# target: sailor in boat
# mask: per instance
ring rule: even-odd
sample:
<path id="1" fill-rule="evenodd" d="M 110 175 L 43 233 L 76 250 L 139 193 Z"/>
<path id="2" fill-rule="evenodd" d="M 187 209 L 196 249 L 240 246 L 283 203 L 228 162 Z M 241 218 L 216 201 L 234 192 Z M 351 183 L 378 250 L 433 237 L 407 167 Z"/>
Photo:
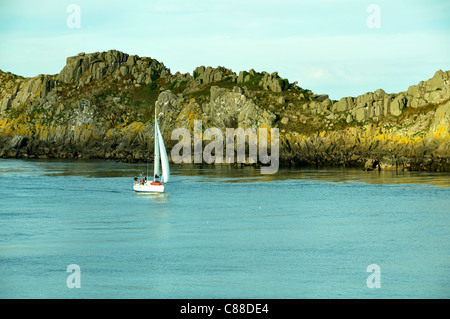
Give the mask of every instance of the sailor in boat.
<path id="1" fill-rule="evenodd" d="M 155 185 L 161 185 L 161 181 L 159 176 L 156 174 L 154 176 L 154 181 L 150 184 Z"/>

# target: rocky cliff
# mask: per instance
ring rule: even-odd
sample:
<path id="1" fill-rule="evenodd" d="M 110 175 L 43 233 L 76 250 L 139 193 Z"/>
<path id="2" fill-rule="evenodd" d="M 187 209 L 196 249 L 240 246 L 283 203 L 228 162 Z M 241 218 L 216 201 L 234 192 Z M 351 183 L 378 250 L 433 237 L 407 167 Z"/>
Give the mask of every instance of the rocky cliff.
<path id="1" fill-rule="evenodd" d="M 278 127 L 280 132 L 280 163 L 286 165 L 355 166 L 366 169 L 450 171 L 450 71 L 437 71 L 432 78 L 409 87 L 407 91 L 389 94 L 381 89 L 355 97 L 346 97 L 334 102 L 326 95 L 319 95 L 281 77 L 276 73 L 258 72 L 252 70 L 236 73 L 223 67 L 197 67 L 192 73 L 174 74 L 159 61 L 112 50 L 68 57 L 66 64 L 59 74 L 27 78 L 0 71 L 0 156 L 16 158 L 98 158 L 128 161 L 144 161 L 151 157 L 153 149 L 153 116 L 156 108 L 169 151 L 175 142 L 170 140 L 172 130 L 180 126 L 192 130 L 194 120 L 202 120 L 203 128 L 214 127 L 224 130 L 228 127 Z"/>

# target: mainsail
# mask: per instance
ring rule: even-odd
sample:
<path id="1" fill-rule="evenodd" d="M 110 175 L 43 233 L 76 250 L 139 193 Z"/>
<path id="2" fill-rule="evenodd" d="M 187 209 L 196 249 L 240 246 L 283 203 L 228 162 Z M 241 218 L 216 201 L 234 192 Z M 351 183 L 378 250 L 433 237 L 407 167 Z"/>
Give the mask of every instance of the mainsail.
<path id="1" fill-rule="evenodd" d="M 169 181 L 170 177 L 170 173 L 168 159 L 164 142 L 162 138 L 162 135 L 159 129 L 158 123 L 155 114 L 155 149 L 154 172 L 154 176 L 156 175 L 160 176 L 160 160 L 161 158 L 162 178 L 162 182 L 165 183 Z"/>

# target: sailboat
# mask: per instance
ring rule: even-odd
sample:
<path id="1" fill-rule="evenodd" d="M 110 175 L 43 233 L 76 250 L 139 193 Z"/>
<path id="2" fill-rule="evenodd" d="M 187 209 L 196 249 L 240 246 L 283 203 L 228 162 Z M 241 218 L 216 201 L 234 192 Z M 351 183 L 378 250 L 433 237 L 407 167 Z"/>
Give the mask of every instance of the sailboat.
<path id="1" fill-rule="evenodd" d="M 139 192 L 155 192 L 160 193 L 164 192 L 165 188 L 165 184 L 169 181 L 170 177 L 170 173 L 168 159 L 162 135 L 159 128 L 155 110 L 155 127 L 154 150 L 154 170 L 153 179 L 149 181 L 148 177 L 139 179 L 135 178 L 133 186 L 134 191 Z"/>

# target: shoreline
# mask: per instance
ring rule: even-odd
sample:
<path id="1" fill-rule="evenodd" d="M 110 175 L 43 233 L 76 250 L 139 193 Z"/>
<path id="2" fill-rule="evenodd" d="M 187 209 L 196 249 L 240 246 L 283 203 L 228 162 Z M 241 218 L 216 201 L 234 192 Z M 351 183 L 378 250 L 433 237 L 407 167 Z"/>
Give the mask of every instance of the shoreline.
<path id="1" fill-rule="evenodd" d="M 327 169 L 340 168 L 359 169 L 363 171 L 390 171 L 403 172 L 407 171 L 426 172 L 450 172 L 450 158 L 446 157 L 435 157 L 431 155 L 418 158 L 391 155 L 379 156 L 372 154 L 361 155 L 349 154 L 343 154 L 339 156 L 332 154 L 322 154 L 313 158 L 303 157 L 305 158 L 295 157 L 286 158 L 280 157 L 279 162 L 279 168 L 294 168 Z M 47 154 L 40 153 L 36 154 L 23 153 L 17 150 L 15 154 L 10 151 L 6 154 L 0 149 L 0 159 L 50 160 L 97 160 L 112 161 L 124 163 L 153 163 L 153 153 L 146 157 L 142 157 L 130 154 L 124 154 L 122 153 L 111 156 L 98 156 L 98 154 L 78 153 L 56 153 L 50 152 Z M 194 163 L 193 159 L 190 163 L 174 163 L 169 154 L 169 165 L 199 165 L 215 167 L 217 166 L 221 167 L 226 166 L 242 168 L 249 167 L 259 168 L 266 165 L 259 164 L 239 163 Z"/>

